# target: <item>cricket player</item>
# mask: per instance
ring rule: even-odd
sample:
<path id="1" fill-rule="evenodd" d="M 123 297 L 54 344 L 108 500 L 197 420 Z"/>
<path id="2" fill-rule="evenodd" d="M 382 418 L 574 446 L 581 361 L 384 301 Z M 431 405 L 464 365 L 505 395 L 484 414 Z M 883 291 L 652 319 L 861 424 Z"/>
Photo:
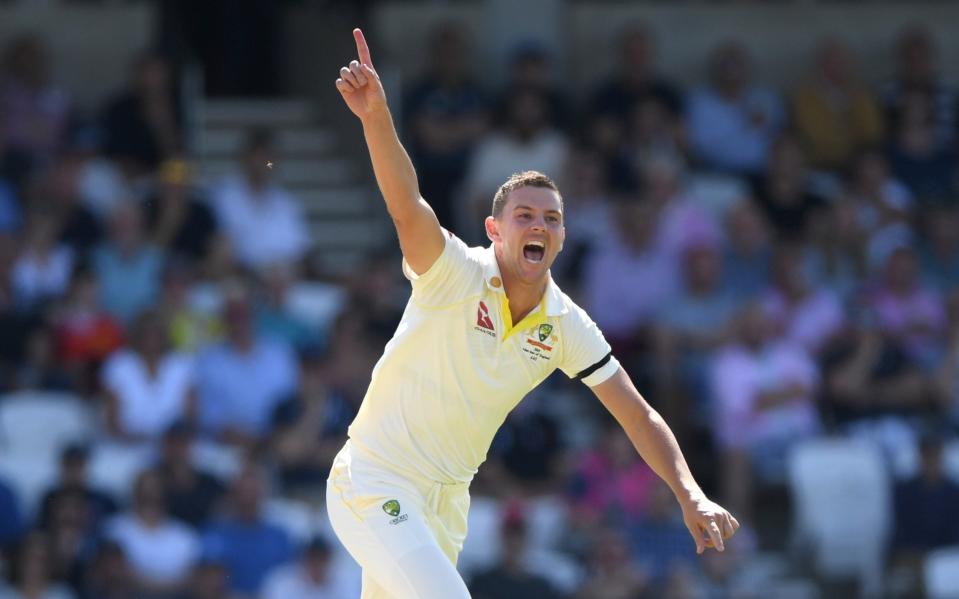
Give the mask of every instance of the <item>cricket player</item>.
<path id="1" fill-rule="evenodd" d="M 709 547 L 721 550 L 740 525 L 732 515 L 704 495 L 692 476 L 675 439 L 662 417 L 647 404 L 617 361 L 595 323 L 552 282 L 549 269 L 564 242 L 563 201 L 555 184 L 542 173 L 525 172 L 514 175 L 496 192 L 485 228 L 492 246 L 470 248 L 442 227 L 419 191 L 415 170 L 396 133 L 381 82 L 361 30 L 353 30 L 359 57 L 341 70 L 335 84 L 350 110 L 360 119 L 377 181 L 397 231 L 412 294 L 396 332 L 373 371 L 371 383 L 358 414 L 349 429 L 349 440 L 335 459 L 327 485 L 327 507 L 335 533 L 363 569 L 362 598 L 466 599 L 470 594 L 454 566 L 466 535 L 469 484 L 486 455 L 494 435 L 516 403 L 557 368 L 587 385 L 618 421 L 644 460 L 666 481 L 678 500 L 699 554 Z"/>

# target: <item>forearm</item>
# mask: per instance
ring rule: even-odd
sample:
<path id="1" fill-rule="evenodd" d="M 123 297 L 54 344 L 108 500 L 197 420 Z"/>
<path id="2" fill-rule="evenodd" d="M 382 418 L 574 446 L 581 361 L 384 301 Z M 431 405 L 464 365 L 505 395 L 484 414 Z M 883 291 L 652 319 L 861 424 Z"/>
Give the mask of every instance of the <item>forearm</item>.
<path id="1" fill-rule="evenodd" d="M 668 425 L 659 413 L 651 408 L 645 411 L 637 409 L 637 413 L 630 423 L 621 423 L 634 446 L 642 458 L 668 485 L 680 502 L 703 495 L 691 472 L 676 439 Z"/>
<path id="2" fill-rule="evenodd" d="M 398 137 L 389 111 L 384 110 L 368 116 L 362 120 L 364 133 L 377 183 L 386 203 L 388 212 L 395 221 L 405 220 L 415 211 L 420 200 L 420 194 L 417 177 L 412 163 Z"/>

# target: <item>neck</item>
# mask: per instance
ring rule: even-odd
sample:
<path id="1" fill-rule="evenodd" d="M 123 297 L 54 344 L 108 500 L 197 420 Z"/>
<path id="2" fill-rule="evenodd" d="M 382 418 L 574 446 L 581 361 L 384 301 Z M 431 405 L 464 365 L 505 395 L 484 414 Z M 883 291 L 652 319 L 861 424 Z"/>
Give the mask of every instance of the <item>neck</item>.
<path id="1" fill-rule="evenodd" d="M 497 254 L 497 261 L 499 265 L 504 288 L 508 301 L 512 321 L 514 325 L 519 322 L 535 308 L 541 301 L 545 292 L 549 278 L 548 272 L 542 279 L 532 282 L 527 282 L 514 275 L 503 268 L 503 263 Z"/>

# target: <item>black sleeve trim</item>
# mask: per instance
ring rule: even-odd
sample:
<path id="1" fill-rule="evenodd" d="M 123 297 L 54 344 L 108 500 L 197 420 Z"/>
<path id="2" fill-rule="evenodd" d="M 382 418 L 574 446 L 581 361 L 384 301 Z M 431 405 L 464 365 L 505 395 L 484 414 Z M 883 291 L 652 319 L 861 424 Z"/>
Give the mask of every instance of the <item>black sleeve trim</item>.
<path id="1" fill-rule="evenodd" d="M 604 366 L 611 360 L 612 354 L 610 351 L 600 360 L 577 374 L 574 378 L 576 380 L 580 380 L 585 379 Z"/>

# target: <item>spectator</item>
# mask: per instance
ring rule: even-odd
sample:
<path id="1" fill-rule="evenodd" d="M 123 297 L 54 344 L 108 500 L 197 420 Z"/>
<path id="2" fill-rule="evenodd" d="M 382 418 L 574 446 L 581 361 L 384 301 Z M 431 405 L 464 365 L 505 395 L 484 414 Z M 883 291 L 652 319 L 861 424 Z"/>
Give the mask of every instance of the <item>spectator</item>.
<path id="1" fill-rule="evenodd" d="M 916 94 L 923 99 L 934 124 L 936 142 L 941 147 L 946 147 L 955 141 L 957 118 L 957 94 L 955 89 L 944 82 L 938 72 L 935 42 L 929 31 L 919 26 L 909 26 L 900 32 L 896 48 L 896 72 L 892 80 L 883 87 L 882 94 L 890 131 L 899 130 L 907 100 L 912 94 Z"/>
<path id="2" fill-rule="evenodd" d="M 866 149 L 858 156 L 852 168 L 852 175 L 842 200 L 855 206 L 857 227 L 870 237 L 888 226 L 910 221 L 914 207 L 913 195 L 904 185 L 890 174 L 888 162 L 881 152 L 875 149 Z"/>
<path id="3" fill-rule="evenodd" d="M 50 69 L 48 49 L 44 41 L 36 35 L 26 34 L 17 38 L 7 47 L 4 58 L 4 74 L 0 94 L 0 146 L 6 147 L 8 152 L 16 154 L 25 166 L 27 171 L 46 166 L 63 146 L 71 117 L 72 104 L 66 92 L 50 82 Z"/>
<path id="4" fill-rule="evenodd" d="M 193 353 L 199 349 L 222 338 L 223 327 L 216 312 L 219 302 L 215 285 L 208 289 L 194 287 L 196 275 L 195 265 L 181 259 L 173 259 L 168 262 L 163 273 L 161 295 L 159 305 L 164 318 L 168 324 L 170 339 L 175 349 L 182 352 Z M 212 291 L 208 295 L 202 291 Z"/>
<path id="5" fill-rule="evenodd" d="M 804 155 L 798 142 L 793 136 L 785 135 L 778 138 L 772 146 L 768 165 L 763 175 L 754 179 L 754 192 L 759 205 L 763 210 L 766 217 L 780 238 L 788 240 L 801 240 L 807 236 L 810 222 L 816 211 L 826 206 L 824 199 L 810 190 Z"/>
<path id="6" fill-rule="evenodd" d="M 527 564 L 527 524 L 523 515 L 519 508 L 514 506 L 505 513 L 501 527 L 501 562 L 488 570 L 477 574 L 470 582 L 470 594 L 475 599 L 524 599 L 533 597 L 546 599 L 559 598 L 561 594 L 542 576 L 532 571 Z"/>
<path id="7" fill-rule="evenodd" d="M 214 521 L 205 531 L 203 536 L 204 554 L 224 564 L 226 568 L 230 587 L 234 593 L 250 597 L 259 596 L 265 578 L 271 570 L 292 560 L 295 556 L 293 543 L 284 530 L 266 521 L 263 516 L 263 501 L 265 489 L 263 474 L 254 464 L 248 463 L 231 483 L 228 500 L 228 508 L 223 517 Z"/>
<path id="8" fill-rule="evenodd" d="M 11 234 L 16 232 L 20 229 L 21 223 L 21 211 L 19 199 L 13 186 L 7 181 L 0 177 L 0 233 Z"/>
<path id="9" fill-rule="evenodd" d="M 510 412 L 501 428 L 497 432 L 490 447 L 488 460 L 492 463 L 490 468 L 499 470 L 503 477 L 500 484 L 502 492 L 507 496 L 518 495 L 531 498 L 540 496 L 547 498 L 561 489 L 562 463 L 565 449 L 559 423 L 534 396 Z"/>
<path id="10" fill-rule="evenodd" d="M 710 61 L 709 84 L 692 93 L 687 105 L 687 120 L 692 152 L 705 167 L 740 174 L 756 174 L 764 167 L 771 147 L 783 124 L 784 112 L 780 99 L 770 90 L 753 83 L 750 58 L 745 48 L 737 42 L 725 42 L 714 49 Z"/>
<path id="11" fill-rule="evenodd" d="M 533 40 L 528 40 L 515 45 L 509 58 L 507 82 L 498 103 L 508 102 L 508 97 L 518 89 L 533 89 L 542 94 L 547 100 L 550 125 L 558 129 L 566 129 L 569 121 L 569 109 L 567 98 L 555 84 L 552 75 L 552 58 L 547 48 Z"/>
<path id="12" fill-rule="evenodd" d="M 346 440 L 347 430 L 356 413 L 356 406 L 330 379 L 329 370 L 331 366 L 326 356 L 308 353 L 301 360 L 302 372 L 299 388 L 295 398 L 278 406 L 274 415 L 271 448 L 283 489 L 288 493 L 300 491 L 313 492 L 324 489 L 333 458 Z"/>
<path id="13" fill-rule="evenodd" d="M 102 240 L 102 228 L 96 214 L 89 209 L 80 193 L 81 162 L 73 155 L 67 154 L 62 156 L 38 177 L 29 180 L 25 185 L 24 197 L 27 211 L 35 211 L 55 220 L 57 227 L 57 241 L 68 245 L 73 251 L 75 256 L 84 256 Z"/>
<path id="14" fill-rule="evenodd" d="M 901 348 L 912 362 L 923 369 L 930 369 L 941 358 L 945 340 L 946 314 L 943 299 L 935 290 L 924 286 L 920 281 L 917 254 L 911 246 L 897 244 L 886 251 L 886 258 L 877 260 L 882 266 L 881 279 L 869 297 L 868 305 L 874 314 L 880 331 Z"/>
<path id="15" fill-rule="evenodd" d="M 34 328 L 27 339 L 24 355 L 14 374 L 13 387 L 17 389 L 58 391 L 69 393 L 73 391 L 75 382 L 71 377 L 69 370 L 57 359 L 55 337 L 53 331 L 48 323 L 44 323 Z"/>
<path id="16" fill-rule="evenodd" d="M 845 323 L 843 308 L 837 296 L 829 289 L 812 285 L 802 267 L 802 255 L 798 246 L 782 246 L 774 259 L 773 276 L 773 286 L 767 291 L 763 300 L 764 311 L 770 316 L 778 335 L 802 347 L 812 356 L 818 356 L 843 330 Z"/>
<path id="17" fill-rule="evenodd" d="M 0 584 L 0 599 L 74 599 L 75 595 L 66 587 L 53 578 L 51 539 L 44 533 L 37 530 L 27 535 L 22 542 L 11 564 L 10 586 L 6 587 Z"/>
<path id="18" fill-rule="evenodd" d="M 959 283 L 959 208 L 940 204 L 931 207 L 922 214 L 923 223 L 920 253 L 923 283 L 945 294 L 956 290 Z"/>
<path id="19" fill-rule="evenodd" d="M 792 109 L 798 136 L 813 168 L 836 172 L 841 170 L 861 147 L 873 146 L 881 141 L 883 134 L 883 116 L 877 100 L 856 75 L 850 50 L 841 39 L 830 37 L 820 41 L 817 47 L 815 69 L 807 81 L 792 96 Z"/>
<path id="20" fill-rule="evenodd" d="M 48 534 L 51 542 L 51 571 L 55 578 L 67 582 L 75 590 L 81 590 L 85 570 L 96 546 L 99 523 L 95 513 L 90 509 L 90 503 L 84 489 L 70 488 L 56 494 L 49 508 L 49 517 L 43 530 Z"/>
<path id="21" fill-rule="evenodd" d="M 56 241 L 56 223 L 46 215 L 36 213 L 30 215 L 22 244 L 22 250 L 13 267 L 12 282 L 14 292 L 20 304 L 27 307 L 57 298 L 66 291 L 74 263 L 73 253 L 69 247 Z"/>
<path id="22" fill-rule="evenodd" d="M 619 63 L 617 72 L 604 82 L 593 92 L 589 103 L 591 112 L 610 116 L 622 123 L 626 123 L 638 105 L 652 99 L 674 116 L 682 112 L 682 99 L 676 86 L 658 74 L 655 67 L 656 53 L 655 40 L 644 24 L 632 23 L 623 28 L 619 36 Z"/>
<path id="23" fill-rule="evenodd" d="M 181 257 L 196 261 L 207 255 L 216 224 L 212 211 L 191 186 L 193 174 L 191 165 L 182 157 L 168 159 L 162 163 L 157 174 L 157 184 L 155 192 L 146 202 L 146 215 L 147 227 L 153 244 Z"/>
<path id="24" fill-rule="evenodd" d="M 864 233 L 857 225 L 856 219 L 857 209 L 848 202 L 840 201 L 825 208 L 813 211 L 808 222 L 808 232 L 803 250 L 803 271 L 807 274 L 810 284 L 829 288 L 847 303 L 862 284 L 866 270 L 864 250 Z"/>
<path id="25" fill-rule="evenodd" d="M 466 206 L 459 207 L 462 238 L 474 241 L 480 239 L 481 231 L 477 230 L 475 216 L 488 216 L 492 197 L 502 182 L 517 170 L 517 165 L 551 175 L 558 175 L 567 160 L 567 141 L 563 133 L 549 126 L 550 121 L 548 97 L 538 90 L 528 88 L 512 92 L 504 106 L 501 125 L 480 141 L 469 163 L 464 184 L 464 195 L 468 202 Z"/>
<path id="26" fill-rule="evenodd" d="M 262 599 L 286 599 L 292 597 L 307 599 L 337 599 L 356 596 L 361 592 L 355 581 L 347 578 L 342 571 L 334 569 L 332 561 L 333 557 L 332 548 L 326 540 L 317 536 L 305 548 L 298 562 L 277 568 L 266 579 L 263 586 Z"/>
<path id="27" fill-rule="evenodd" d="M 722 461 L 722 488 L 727 501 L 742 522 L 751 524 L 753 483 L 757 478 L 761 483 L 781 482 L 789 449 L 797 442 L 818 433 L 819 422 L 815 404 L 819 375 L 816 365 L 802 346 L 775 336 L 769 316 L 758 305 L 750 305 L 743 309 L 738 318 L 736 336 L 719 350 L 712 362 L 710 377 L 715 425 L 714 433 Z"/>
<path id="28" fill-rule="evenodd" d="M 268 432 L 271 417 L 277 405 L 293 393 L 298 383 L 299 375 L 297 363 L 290 348 L 273 340 L 258 335 L 254 330 L 249 300 L 241 290 L 230 290 L 223 309 L 223 318 L 226 328 L 226 340 L 202 351 L 197 360 L 197 382 L 199 397 L 199 418 L 203 430 L 227 442 L 249 447 L 262 440 Z"/>
<path id="29" fill-rule="evenodd" d="M 187 590 L 175 599 L 230 599 L 236 597 L 230 593 L 227 568 L 223 564 L 214 560 L 205 559 L 201 561 L 193 568 Z"/>
<path id="30" fill-rule="evenodd" d="M 609 528 L 601 528 L 594 533 L 594 542 L 590 554 L 591 573 L 586 582 L 574 597 L 578 599 L 630 599 L 643 596 L 651 590 L 648 575 L 630 559 L 629 548 L 621 531 Z"/>
<path id="31" fill-rule="evenodd" d="M 80 599 L 141 599 L 142 595 L 138 589 L 135 575 L 121 546 L 113 541 L 101 541 L 85 573 Z"/>
<path id="32" fill-rule="evenodd" d="M 131 79 L 127 88 L 110 99 L 103 115 L 102 124 L 104 135 L 104 153 L 119 164 L 128 177 L 135 178 L 154 171 L 163 160 L 170 157 L 183 146 L 182 129 L 183 116 L 173 84 L 170 66 L 164 57 L 150 52 L 143 52 L 137 57 L 131 70 Z"/>
<path id="33" fill-rule="evenodd" d="M 165 492 L 159 472 L 148 470 L 138 475 L 134 484 L 132 509 L 128 512 L 115 517 L 105 526 L 105 537 L 118 543 L 128 558 L 136 577 L 138 590 L 140 594 L 163 593 L 175 593 L 184 587 L 191 569 L 200 554 L 200 539 L 188 526 L 170 517 L 165 502 Z"/>
<path id="34" fill-rule="evenodd" d="M 629 115 L 628 134 L 625 144 L 626 150 L 641 160 L 662 156 L 678 161 L 684 161 L 688 151 L 686 133 L 679 115 L 672 111 L 659 99 L 653 96 L 647 96 L 635 104 Z"/>
<path id="35" fill-rule="evenodd" d="M 156 467 L 166 493 L 165 501 L 171 516 L 199 530 L 208 523 L 224 494 L 224 486 L 216 477 L 195 467 L 192 461 L 192 450 L 194 446 L 194 430 L 191 424 L 179 420 L 165 431 L 160 459 Z"/>
<path id="36" fill-rule="evenodd" d="M 899 115 L 897 129 L 893 131 L 889 157 L 891 172 L 921 201 L 933 201 L 949 196 L 957 191 L 956 149 L 952 146 L 944 146 L 938 143 L 934 111 L 921 92 L 909 92 L 900 99 Z"/>
<path id="37" fill-rule="evenodd" d="M 0 513 L 4 514 L 4 518 L 0 519 L 0 555 L 5 555 L 7 550 L 20 540 L 27 527 L 27 523 L 22 513 L 17 495 L 4 476 L 0 476 Z"/>
<path id="38" fill-rule="evenodd" d="M 229 240 L 239 262 L 248 267 L 257 268 L 279 262 L 294 262 L 300 259 L 308 249 L 309 241 L 305 222 L 300 212 L 298 200 L 273 180 L 273 137 L 267 130 L 253 130 L 248 135 L 243 151 L 241 172 L 228 177 L 214 188 L 212 197 L 218 223 Z"/>
<path id="39" fill-rule="evenodd" d="M 261 284 L 261 294 L 255 308 L 256 329 L 261 334 L 298 350 L 304 349 L 315 342 L 317 334 L 307 323 L 290 309 L 289 303 L 290 293 L 297 282 L 292 267 L 287 264 L 274 264 L 263 269 L 260 274 Z M 369 278 L 372 273 L 369 268 L 363 278 Z M 372 302 L 376 298 L 364 298 Z"/>
<path id="40" fill-rule="evenodd" d="M 483 92 L 470 75 L 469 45 L 463 27 L 449 22 L 431 33 L 428 53 L 430 64 L 427 74 L 413 85 L 405 101 L 404 119 L 412 158 L 418 170 L 422 195 L 429 201 L 442 225 L 450 229 L 455 223 L 454 195 L 465 174 L 475 145 L 486 131 L 488 124 L 488 105 Z"/>
<path id="41" fill-rule="evenodd" d="M 943 471 L 942 456 L 943 440 L 938 434 L 926 432 L 921 441 L 919 472 L 906 480 L 896 483 L 894 491 L 894 523 L 890 549 L 892 562 L 912 571 L 915 576 L 921 575 L 922 561 L 926 553 L 934 549 L 959 544 L 959 525 L 953 517 L 955 506 L 959 504 L 959 485 L 947 478 Z"/>
<path id="42" fill-rule="evenodd" d="M 143 311 L 153 305 L 158 296 L 164 257 L 160 252 L 144 235 L 141 209 L 133 203 L 123 203 L 115 209 L 110 218 L 110 233 L 108 241 L 96 250 L 91 260 L 99 282 L 100 304 L 121 322 L 130 323 Z"/>
<path id="43" fill-rule="evenodd" d="M 117 505 L 113 498 L 92 486 L 88 477 L 89 449 L 83 445 L 71 444 L 60 453 L 59 478 L 57 485 L 47 491 L 41 500 L 38 521 L 41 527 L 46 528 L 53 526 L 58 502 L 62 496 L 74 496 L 78 494 L 84 498 L 83 510 L 91 530 L 96 530 L 110 516 L 117 510 Z"/>
<path id="44" fill-rule="evenodd" d="M 170 350 L 167 328 L 159 313 L 150 309 L 138 316 L 131 329 L 129 345 L 112 355 L 103 365 L 102 382 L 107 399 L 106 420 L 108 432 L 117 440 L 127 442 L 155 442 L 175 421 L 196 419 L 195 371 L 192 358 Z"/>
<path id="45" fill-rule="evenodd" d="M 754 199 L 748 196 L 739 200 L 727 210 L 724 218 L 726 246 L 724 250 L 723 263 L 724 280 L 729 289 L 733 290 L 740 301 L 754 298 L 767 287 L 770 277 L 772 250 L 772 235 L 769 224 Z"/>
<path id="46" fill-rule="evenodd" d="M 652 584 L 660 587 L 664 586 L 675 571 L 685 571 L 688 575 L 694 573 L 699 567 L 696 556 L 695 544 L 690 537 L 681 512 L 669 487 L 656 477 L 650 479 L 647 499 L 640 519 L 628 528 L 632 552 L 638 564 L 649 577 Z"/>

